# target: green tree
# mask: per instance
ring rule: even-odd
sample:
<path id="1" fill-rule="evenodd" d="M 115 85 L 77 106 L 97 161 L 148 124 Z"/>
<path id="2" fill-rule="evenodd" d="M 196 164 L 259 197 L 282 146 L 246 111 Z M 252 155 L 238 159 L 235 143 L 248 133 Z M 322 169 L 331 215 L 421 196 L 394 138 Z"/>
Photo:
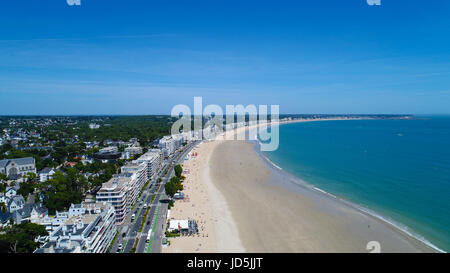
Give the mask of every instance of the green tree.
<path id="1" fill-rule="evenodd" d="M 10 250 L 9 243 L 7 241 L 1 240 L 0 241 L 0 254 L 4 254 L 9 253 L 9 248 Z"/>
<path id="2" fill-rule="evenodd" d="M 36 185 L 37 175 L 34 173 L 27 173 L 24 177 L 24 179 L 27 181 L 22 183 L 21 182 L 19 190 L 16 192 L 21 195 L 26 199 L 24 200 L 26 200 L 29 194 L 34 192 Z"/>
<path id="3" fill-rule="evenodd" d="M 24 177 L 24 179 L 28 182 L 35 182 L 37 179 L 37 175 L 36 173 L 28 172 Z"/>
<path id="4" fill-rule="evenodd" d="M 7 175 L 2 173 L 0 173 L 0 182 L 3 181 L 7 181 L 8 179 Z"/>
<path id="5" fill-rule="evenodd" d="M 180 178 L 179 178 L 175 176 L 171 178 L 169 183 L 173 183 L 175 186 L 177 190 L 178 191 L 182 191 L 184 188 L 181 182 Z"/>
<path id="6" fill-rule="evenodd" d="M 22 182 L 19 189 L 16 193 L 23 196 L 26 201 L 30 193 L 33 193 L 35 189 L 35 184 L 32 182 Z"/>
<path id="7" fill-rule="evenodd" d="M 76 204 L 82 202 L 82 193 L 85 188 L 87 184 L 87 180 L 83 176 L 78 174 L 74 168 L 69 168 L 65 175 L 59 171 L 56 172 L 52 177 L 52 178 L 43 183 L 39 185 L 39 189 L 44 193 L 44 204 L 48 209 L 50 214 L 54 214 L 57 210 L 59 211 L 68 209 L 72 203 Z"/>
<path id="8" fill-rule="evenodd" d="M 174 176 L 175 177 L 170 177 L 172 178 L 168 181 L 171 183 L 174 183 L 175 185 L 179 183 L 180 183 L 180 179 L 178 177 Z"/>
<path id="9" fill-rule="evenodd" d="M 7 207 L 5 203 L 3 202 L 1 202 L 0 205 L 0 211 L 4 213 L 8 212 L 7 211 Z"/>
<path id="10" fill-rule="evenodd" d="M 3 230 L 3 234 L 0 234 L 0 253 L 31 253 L 41 246 L 41 243 L 35 240 L 40 236 L 47 236 L 48 233 L 45 227 L 37 224 L 25 222 L 27 223 L 24 223 L 13 225 Z"/>
<path id="11" fill-rule="evenodd" d="M 177 177 L 181 177 L 182 171 L 183 171 L 181 165 L 180 166 L 179 164 L 174 167 L 175 174 Z"/>
<path id="12" fill-rule="evenodd" d="M 177 190 L 176 184 L 170 182 L 170 181 L 165 184 L 165 191 L 166 195 L 167 195 L 171 198 L 173 198 L 174 194 L 178 191 Z"/>

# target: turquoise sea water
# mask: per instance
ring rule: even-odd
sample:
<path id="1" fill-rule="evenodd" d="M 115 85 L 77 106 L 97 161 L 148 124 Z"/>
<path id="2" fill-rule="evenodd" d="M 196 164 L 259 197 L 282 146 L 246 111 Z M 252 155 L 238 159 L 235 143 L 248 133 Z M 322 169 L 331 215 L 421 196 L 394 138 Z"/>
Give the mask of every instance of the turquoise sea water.
<path id="1" fill-rule="evenodd" d="M 360 205 L 397 224 L 446 252 L 450 252 L 450 116 L 431 116 L 413 120 L 370 120 L 324 121 L 287 124 L 280 126 L 280 145 L 277 151 L 263 153 L 273 162 L 284 170 L 319 188 Z"/>

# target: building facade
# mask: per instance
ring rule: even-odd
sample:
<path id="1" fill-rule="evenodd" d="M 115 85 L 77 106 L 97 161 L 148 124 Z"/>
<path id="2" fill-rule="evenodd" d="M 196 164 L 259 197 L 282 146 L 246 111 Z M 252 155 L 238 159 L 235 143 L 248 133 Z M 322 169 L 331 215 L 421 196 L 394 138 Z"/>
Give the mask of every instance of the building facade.
<path id="1" fill-rule="evenodd" d="M 133 163 L 122 167 L 120 175 L 116 175 L 107 182 L 103 184 L 101 189 L 97 192 L 96 199 L 99 202 L 107 202 L 114 206 L 116 215 L 116 224 L 120 225 L 123 223 L 128 213 L 137 199 L 140 191 L 146 181 L 146 164 Z"/>
<path id="2" fill-rule="evenodd" d="M 0 173 L 6 174 L 6 175 L 12 179 L 15 179 L 20 178 L 24 176 L 28 173 L 36 173 L 35 159 L 32 157 L 28 157 L 24 158 L 8 159 L 0 160 Z"/>
<path id="3" fill-rule="evenodd" d="M 157 149 L 152 149 L 134 161 L 140 164 L 145 164 L 146 168 L 147 177 L 145 178 L 148 180 L 153 180 L 155 177 L 158 170 L 161 166 L 162 161 L 162 157 L 161 150 Z"/>
<path id="4" fill-rule="evenodd" d="M 43 170 L 38 173 L 39 181 L 41 183 L 45 182 L 49 179 L 50 179 L 52 175 L 56 173 L 55 169 L 51 168 L 44 168 Z"/>
<path id="5" fill-rule="evenodd" d="M 115 223 L 115 211 L 113 206 L 107 203 L 98 203 L 85 203 L 74 205 L 72 204 L 68 212 L 61 215 L 63 218 L 62 223 L 52 230 L 46 244 L 34 252 L 38 253 L 105 253 L 110 245 L 117 231 Z"/>
<path id="6" fill-rule="evenodd" d="M 159 144 L 158 145 L 161 150 L 162 150 L 164 157 L 168 157 L 175 152 L 175 150 L 179 147 L 180 147 L 184 140 L 184 138 L 181 134 L 179 135 L 175 135 L 165 136 L 159 140 Z"/>

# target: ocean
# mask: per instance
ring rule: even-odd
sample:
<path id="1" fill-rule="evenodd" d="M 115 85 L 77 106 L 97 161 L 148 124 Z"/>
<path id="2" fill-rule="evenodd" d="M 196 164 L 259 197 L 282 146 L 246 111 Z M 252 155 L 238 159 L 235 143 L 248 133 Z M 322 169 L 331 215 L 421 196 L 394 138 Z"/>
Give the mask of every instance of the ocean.
<path id="1" fill-rule="evenodd" d="M 283 170 L 320 189 L 349 201 L 392 223 L 416 237 L 446 252 L 450 252 L 450 116 L 424 116 L 411 120 L 360 120 L 322 121 L 286 124 L 280 126 L 280 144 L 278 150 L 264 153 L 269 159 Z"/>

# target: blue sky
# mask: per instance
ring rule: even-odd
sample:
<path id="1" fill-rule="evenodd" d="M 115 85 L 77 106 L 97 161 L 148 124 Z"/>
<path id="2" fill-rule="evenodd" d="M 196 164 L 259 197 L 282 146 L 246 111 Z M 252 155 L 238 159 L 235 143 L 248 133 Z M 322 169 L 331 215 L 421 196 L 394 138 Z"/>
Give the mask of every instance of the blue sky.
<path id="1" fill-rule="evenodd" d="M 29 114 L 169 114 L 172 107 L 179 103 L 193 105 L 193 96 L 202 96 L 205 104 L 279 104 L 281 113 L 450 113 L 450 0 L 417 1 L 382 0 L 382 6 L 368 6 L 365 0 L 253 1 L 216 0 L 150 1 L 123 0 L 119 1 L 82 0 L 82 6 L 68 6 L 65 0 L 33 1 L 16 0 L 2 3 L 0 9 L 0 115 Z"/>

